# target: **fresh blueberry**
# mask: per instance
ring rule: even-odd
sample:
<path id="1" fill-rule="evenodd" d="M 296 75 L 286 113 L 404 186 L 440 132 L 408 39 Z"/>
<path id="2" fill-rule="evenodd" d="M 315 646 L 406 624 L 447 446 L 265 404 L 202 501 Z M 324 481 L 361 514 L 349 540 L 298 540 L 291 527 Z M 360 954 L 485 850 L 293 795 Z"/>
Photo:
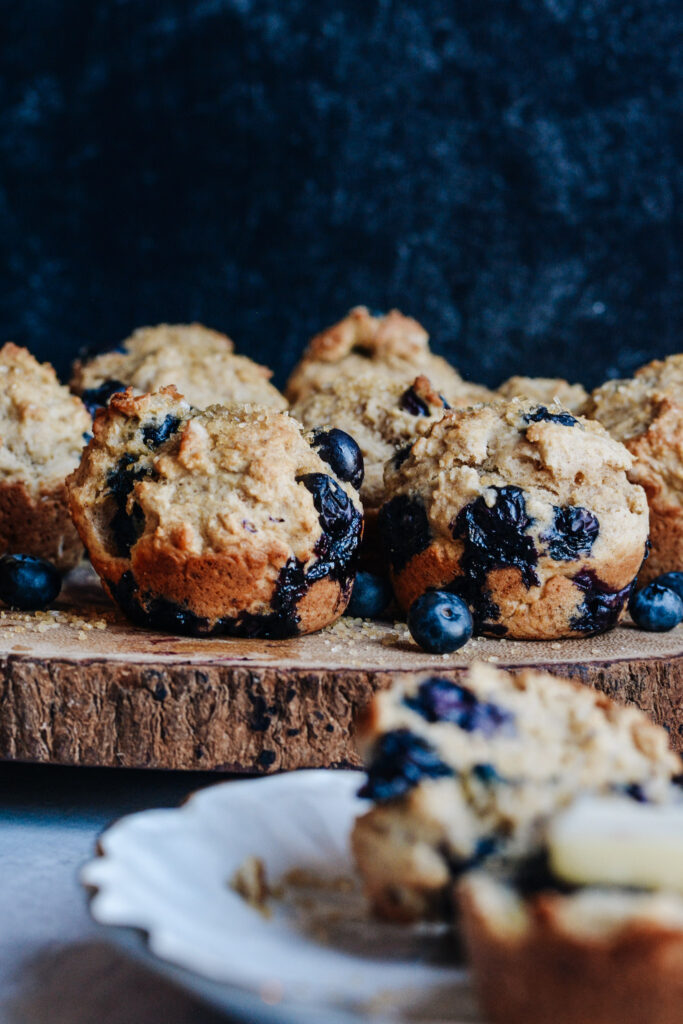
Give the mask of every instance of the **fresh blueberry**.
<path id="1" fill-rule="evenodd" d="M 11 608 L 29 611 L 46 608 L 55 600 L 61 590 L 61 576 L 55 566 L 47 561 L 27 554 L 5 554 L 0 559 L 0 600 Z"/>
<path id="2" fill-rule="evenodd" d="M 353 617 L 378 618 L 386 611 L 392 599 L 392 591 L 389 583 L 386 578 L 370 572 L 360 571 L 356 575 L 350 600 L 346 610 L 346 614 Z"/>
<path id="3" fill-rule="evenodd" d="M 118 380 L 106 380 L 102 384 L 95 388 L 87 389 L 82 393 L 82 400 L 91 415 L 94 416 L 98 409 L 107 405 L 111 397 L 115 394 L 126 390 L 126 385 L 122 382 Z"/>
<path id="4" fill-rule="evenodd" d="M 142 428 L 143 441 L 147 447 L 153 450 L 159 447 L 173 434 L 177 431 L 181 421 L 179 417 L 169 413 L 161 423 L 152 422 L 144 425 Z"/>
<path id="5" fill-rule="evenodd" d="M 473 630 L 472 616 L 465 602 L 457 596 L 445 591 L 428 591 L 412 603 L 408 615 L 408 627 L 413 638 L 421 648 L 430 653 L 440 654 L 453 652 L 463 646 L 471 638 Z"/>
<path id="6" fill-rule="evenodd" d="M 555 507 L 553 524 L 549 532 L 541 538 L 548 543 L 548 552 L 552 558 L 558 561 L 572 561 L 590 552 L 600 530 L 598 518 L 588 509 L 578 506 Z"/>
<path id="7" fill-rule="evenodd" d="M 527 423 L 544 421 L 551 422 L 566 426 L 574 426 L 579 421 L 568 412 L 552 413 L 545 406 L 541 405 L 534 410 L 524 415 L 524 419 Z"/>
<path id="8" fill-rule="evenodd" d="M 681 599 L 683 599 L 683 572 L 672 571 L 661 575 L 657 577 L 656 582 L 676 592 Z"/>
<path id="9" fill-rule="evenodd" d="M 646 631 L 663 632 L 671 630 L 683 620 L 683 600 L 673 589 L 662 585 L 659 581 L 654 581 L 635 593 L 630 600 L 629 609 L 632 619 L 638 627 Z"/>
<path id="10" fill-rule="evenodd" d="M 469 689 L 449 679 L 440 677 L 433 677 L 421 683 L 415 695 L 404 698 L 404 703 L 430 723 L 446 721 L 455 724 L 465 732 L 479 732 L 488 737 L 500 732 L 510 735 L 515 731 L 514 716 L 506 709 L 492 702 L 481 700 Z"/>
<path id="11" fill-rule="evenodd" d="M 337 428 L 333 428 L 326 431 L 321 430 L 314 432 L 312 444 L 320 456 L 330 467 L 338 478 L 344 482 L 349 482 L 357 491 L 361 487 L 364 476 L 364 462 L 362 453 L 356 441 L 347 433 Z"/>
<path id="12" fill-rule="evenodd" d="M 385 801 L 402 795 L 426 778 L 438 778 L 453 775 L 452 769 L 441 760 L 435 750 L 428 742 L 406 729 L 401 729 L 386 733 L 381 737 L 372 757 L 368 770 L 367 780 L 359 792 L 359 796 L 379 801 Z"/>

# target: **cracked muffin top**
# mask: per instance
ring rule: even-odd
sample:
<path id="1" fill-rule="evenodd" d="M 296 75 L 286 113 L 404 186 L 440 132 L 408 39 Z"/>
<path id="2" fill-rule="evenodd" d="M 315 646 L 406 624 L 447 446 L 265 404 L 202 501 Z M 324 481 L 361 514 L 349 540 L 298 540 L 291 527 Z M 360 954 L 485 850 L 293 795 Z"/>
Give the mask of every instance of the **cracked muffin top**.
<path id="1" fill-rule="evenodd" d="M 7 483 L 22 481 L 30 493 L 61 484 L 78 463 L 91 425 L 91 420 L 81 401 L 69 392 L 68 388 L 60 384 L 53 368 L 49 363 L 40 364 L 26 349 L 9 342 L 0 349 L 0 481 Z"/>
<path id="2" fill-rule="evenodd" d="M 311 392 L 335 383 L 342 377 L 348 381 L 371 373 L 402 382 L 406 387 L 418 375 L 426 375 L 437 390 L 450 402 L 462 388 L 462 378 L 446 360 L 430 351 L 427 332 L 417 321 L 394 310 L 384 315 L 373 316 L 365 306 L 353 308 L 341 321 L 321 332 L 312 339 L 287 383 L 285 394 L 292 403 L 299 402 Z M 486 388 L 470 385 L 473 390 L 479 388 L 480 396 L 477 400 L 484 401 L 490 394 Z"/>
<path id="3" fill-rule="evenodd" d="M 234 353 L 233 341 L 224 334 L 195 323 L 138 328 L 117 350 L 103 353 L 83 362 L 76 362 L 71 383 L 72 388 L 93 412 L 100 406 L 106 405 L 111 395 L 130 386 L 139 394 L 155 392 L 171 384 L 181 391 L 191 405 L 202 409 L 214 404 L 256 404 L 281 409 L 287 406 L 285 399 L 269 381 L 271 371 L 248 358 Z"/>
<path id="4" fill-rule="evenodd" d="M 401 381 L 390 377 L 382 378 L 367 374 L 354 380 L 341 379 L 329 384 L 319 391 L 312 391 L 292 407 L 291 413 L 307 428 L 335 427 L 348 433 L 359 445 L 364 459 L 365 475 L 360 494 L 365 507 L 376 508 L 381 504 L 384 494 L 384 464 L 400 449 L 411 443 L 443 414 L 448 405 L 443 397 L 436 392 L 427 378 L 421 375 L 407 386 Z"/>
<path id="5" fill-rule="evenodd" d="M 479 632 L 522 638 L 539 639 L 599 632 L 614 626 L 622 613 L 644 556 L 649 524 L 646 493 L 626 477 L 633 461 L 630 453 L 599 424 L 578 417 L 559 406 L 543 406 L 530 401 L 514 400 L 447 412 L 409 450 L 385 464 L 386 500 L 379 513 L 379 528 L 385 543 L 397 599 L 406 610 L 428 588 L 450 589 L 467 601 Z"/>
<path id="6" fill-rule="evenodd" d="M 593 391 L 582 409 L 583 415 L 599 421 L 617 440 L 625 442 L 645 433 L 659 414 L 665 398 L 677 405 L 683 405 L 683 354 L 677 354 L 662 360 L 655 360 L 637 370 L 633 378 L 610 380 Z"/>
<path id="7" fill-rule="evenodd" d="M 582 384 L 571 384 L 561 378 L 550 378 L 519 376 L 512 376 L 501 384 L 496 393 L 504 399 L 527 398 L 546 405 L 557 404 L 572 412 L 580 412 L 583 405 L 589 396 Z"/>
<path id="8" fill-rule="evenodd" d="M 428 511 L 429 521 L 437 535 L 452 536 L 454 511 L 480 498 L 487 507 L 492 507 L 501 488 L 524 492 L 529 533 L 538 548 L 553 556 L 553 548 L 574 547 L 578 555 L 585 544 L 596 558 L 604 554 L 619 560 L 621 547 L 630 550 L 636 535 L 641 552 L 647 529 L 647 503 L 642 489 L 630 483 L 625 475 L 632 462 L 629 452 L 598 423 L 579 418 L 558 406 L 540 406 L 531 401 L 511 400 L 446 413 L 424 436 L 418 439 L 402 463 L 388 462 L 385 473 L 388 493 L 418 496 Z M 585 509 L 598 516 L 603 528 L 593 530 L 589 515 L 575 528 L 558 529 L 557 507 Z"/>
<path id="9" fill-rule="evenodd" d="M 335 582 L 326 595 L 340 615 L 347 597 L 363 521 L 356 489 L 337 476 L 309 442 L 299 424 L 287 413 L 256 406 L 213 406 L 203 411 L 194 410 L 172 386 L 158 393 L 136 397 L 131 390 L 113 396 L 108 408 L 96 416 L 93 436 L 78 470 L 68 479 L 70 508 L 95 568 L 123 609 L 137 608 L 137 619 L 183 627 L 182 615 L 192 614 L 189 631 L 233 630 L 234 634 L 293 635 L 298 627 L 294 604 L 324 578 Z M 292 599 L 292 608 L 273 607 L 284 595 Z M 257 617 L 272 616 L 269 622 L 258 624 Z M 170 602 L 180 610 L 169 612 Z M 124 591 L 116 588 L 124 578 Z"/>

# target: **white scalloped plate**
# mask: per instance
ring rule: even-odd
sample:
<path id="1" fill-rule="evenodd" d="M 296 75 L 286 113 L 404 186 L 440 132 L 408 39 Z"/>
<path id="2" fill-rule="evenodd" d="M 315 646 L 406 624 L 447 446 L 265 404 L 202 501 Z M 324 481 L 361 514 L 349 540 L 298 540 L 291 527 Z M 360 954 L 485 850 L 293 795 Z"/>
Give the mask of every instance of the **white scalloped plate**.
<path id="1" fill-rule="evenodd" d="M 144 931 L 149 952 L 145 952 L 129 931 L 116 933 L 123 945 L 218 1007 L 255 1021 L 298 1020 L 353 1021 L 412 1021 L 462 1024 L 478 1020 L 453 937 L 435 925 L 410 928 L 379 923 L 370 917 L 353 874 L 348 838 L 353 819 L 366 805 L 356 795 L 361 776 L 354 772 L 317 770 L 221 784 L 200 791 L 179 809 L 146 811 L 124 818 L 104 833 L 100 843 L 101 854 L 84 867 L 82 883 L 95 891 L 90 905 L 93 917 L 103 925 Z M 243 901 L 228 885 L 236 870 L 253 854 L 264 861 L 270 883 L 276 883 L 293 870 L 306 872 L 307 880 L 284 883 L 282 895 L 270 901 L 270 918 Z"/>

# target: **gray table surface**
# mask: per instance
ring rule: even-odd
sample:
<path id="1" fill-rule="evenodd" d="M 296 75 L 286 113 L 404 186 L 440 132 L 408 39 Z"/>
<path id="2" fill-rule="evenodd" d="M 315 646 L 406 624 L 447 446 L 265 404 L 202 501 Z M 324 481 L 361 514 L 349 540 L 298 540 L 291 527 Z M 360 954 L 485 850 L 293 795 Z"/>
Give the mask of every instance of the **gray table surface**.
<path id="1" fill-rule="evenodd" d="M 0 764 L 0 1024 L 183 1024 L 216 1024 L 225 1020 L 164 980 L 134 963 L 112 945 L 90 919 L 83 890 L 78 883 L 78 868 L 92 856 L 98 834 L 121 815 L 145 808 L 176 805 L 197 788 L 221 780 L 215 775 Z"/>

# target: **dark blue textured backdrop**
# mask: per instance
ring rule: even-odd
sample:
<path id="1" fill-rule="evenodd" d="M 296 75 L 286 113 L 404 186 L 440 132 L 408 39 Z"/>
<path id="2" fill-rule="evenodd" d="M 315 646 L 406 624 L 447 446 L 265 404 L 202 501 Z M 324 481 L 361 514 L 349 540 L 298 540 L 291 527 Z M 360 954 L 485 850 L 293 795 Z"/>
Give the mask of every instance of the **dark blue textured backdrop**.
<path id="1" fill-rule="evenodd" d="M 199 0 L 193 3 L 86 0 L 0 1 L 0 331 L 64 368 L 82 344 L 107 347 L 140 323 L 198 318 L 233 334 L 240 349 L 274 365 L 281 381 L 306 336 L 359 301 L 381 309 L 395 304 L 427 324 L 436 347 L 465 371 L 490 383 L 511 372 L 558 373 L 590 383 L 681 347 L 681 170 L 682 6 L 680 0 L 414 0 L 413 4 L 376 0 Z"/>

